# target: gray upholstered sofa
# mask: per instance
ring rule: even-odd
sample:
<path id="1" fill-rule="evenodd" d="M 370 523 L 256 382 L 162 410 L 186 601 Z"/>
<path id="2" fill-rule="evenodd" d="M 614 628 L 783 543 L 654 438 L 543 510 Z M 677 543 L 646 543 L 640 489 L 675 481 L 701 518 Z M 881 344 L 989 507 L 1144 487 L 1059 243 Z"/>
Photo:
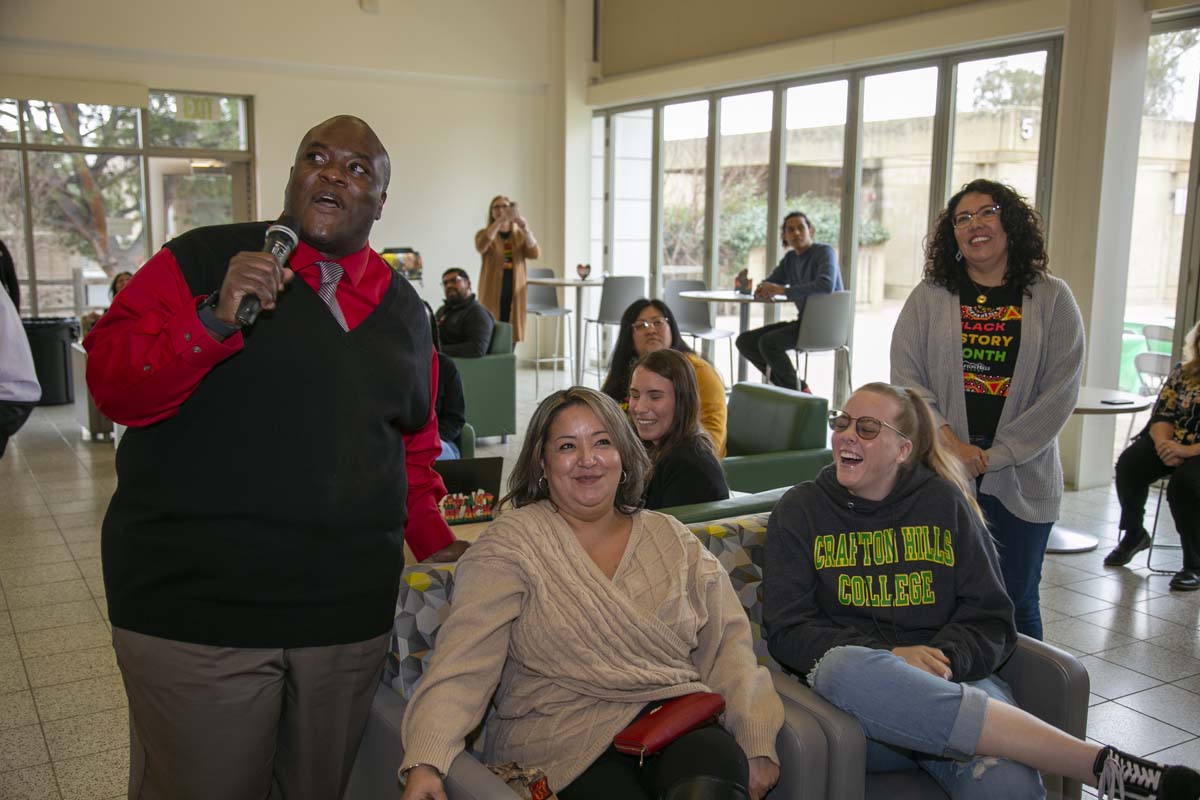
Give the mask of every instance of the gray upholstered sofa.
<path id="1" fill-rule="evenodd" d="M 399 731 L 405 704 L 429 660 L 439 628 L 449 610 L 448 600 L 453 588 L 454 564 L 417 564 L 404 568 L 391 647 L 346 796 L 350 800 L 396 798 L 396 771 L 403 763 L 403 749 Z M 761 610 L 758 587 L 761 577 L 761 546 L 767 514 L 695 524 L 689 526 L 725 566 L 748 613 L 756 641 L 755 648 L 760 661 L 767 662 L 765 644 L 761 639 Z M 829 759 L 825 736 L 817 719 L 800 706 L 785 702 L 786 723 L 776 742 L 782 763 L 781 783 L 768 795 L 773 800 L 821 800 L 827 796 L 825 773 Z M 453 764 L 447 790 L 452 800 L 510 800 L 514 796 L 470 755 L 463 753 Z"/>

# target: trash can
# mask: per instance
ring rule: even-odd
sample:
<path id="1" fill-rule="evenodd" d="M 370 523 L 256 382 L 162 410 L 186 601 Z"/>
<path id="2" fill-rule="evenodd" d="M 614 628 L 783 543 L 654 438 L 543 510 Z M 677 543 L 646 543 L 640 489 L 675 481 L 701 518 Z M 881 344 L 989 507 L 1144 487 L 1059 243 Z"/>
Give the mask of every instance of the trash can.
<path id="1" fill-rule="evenodd" d="M 71 344 L 79 337 L 80 321 L 75 317 L 46 317 L 22 319 L 30 347 L 37 377 L 42 389 L 42 396 L 39 405 L 56 405 L 73 403 L 74 395 L 70 352 Z"/>

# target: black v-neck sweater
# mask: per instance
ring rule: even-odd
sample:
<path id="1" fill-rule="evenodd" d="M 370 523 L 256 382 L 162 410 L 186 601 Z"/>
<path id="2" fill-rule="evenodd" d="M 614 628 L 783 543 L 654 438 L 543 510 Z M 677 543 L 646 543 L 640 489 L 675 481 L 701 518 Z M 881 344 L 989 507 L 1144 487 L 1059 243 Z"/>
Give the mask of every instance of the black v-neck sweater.
<path id="1" fill-rule="evenodd" d="M 143 428 L 129 428 L 117 453 L 118 487 L 103 524 L 102 556 L 109 611 L 113 625 L 154 636 L 217 646 L 276 647 L 318 646 L 359 641 L 384 633 L 391 624 L 403 556 L 406 486 L 403 433 L 421 428 L 429 418 L 431 341 L 424 309 L 414 290 L 397 273 L 377 308 L 349 333 L 342 330 L 320 298 L 299 278 L 280 296 L 277 307 L 245 332 L 245 348 L 210 370 L 174 417 Z M 230 257 L 238 251 L 262 249 L 265 222 L 201 228 L 168 243 L 194 296 L 206 295 L 220 287 Z"/>

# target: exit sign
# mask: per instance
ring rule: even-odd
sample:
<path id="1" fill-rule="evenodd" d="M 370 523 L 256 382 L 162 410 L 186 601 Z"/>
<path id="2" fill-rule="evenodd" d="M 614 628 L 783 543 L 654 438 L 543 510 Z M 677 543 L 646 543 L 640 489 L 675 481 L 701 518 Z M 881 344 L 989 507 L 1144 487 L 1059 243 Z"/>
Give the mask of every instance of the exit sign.
<path id="1" fill-rule="evenodd" d="M 182 121 L 203 122 L 221 122 L 221 112 L 218 98 L 213 96 L 195 95 L 184 95 L 177 95 L 175 118 Z"/>

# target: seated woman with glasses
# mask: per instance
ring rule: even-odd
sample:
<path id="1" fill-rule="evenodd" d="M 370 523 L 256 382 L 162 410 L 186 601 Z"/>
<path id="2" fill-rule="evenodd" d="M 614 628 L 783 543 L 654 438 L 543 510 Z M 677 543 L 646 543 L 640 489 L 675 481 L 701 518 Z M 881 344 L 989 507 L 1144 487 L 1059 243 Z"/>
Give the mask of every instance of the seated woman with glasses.
<path id="1" fill-rule="evenodd" d="M 995 550 L 959 463 L 940 440 L 931 411 L 915 390 L 874 382 L 853 393 L 843 410 L 830 412 L 834 461 L 813 480 L 794 487 L 780 500 L 768 522 L 764 563 L 764 625 L 771 655 L 826 700 L 857 718 L 868 740 L 867 769 L 876 773 L 923 768 L 953 798 L 1043 798 L 1039 770 L 1061 774 L 1098 787 L 1100 796 L 1135 798 L 1195 798 L 1200 791 L 1200 775 L 1186 767 L 1171 767 L 1073 737 L 1016 707 L 1009 687 L 995 673 L 1017 646 L 1012 605 L 1001 581 Z"/>
<path id="2" fill-rule="evenodd" d="M 724 568 L 693 534 L 672 517 L 639 508 L 649 460 L 617 404 L 593 389 L 574 387 L 551 394 L 536 409 L 509 481 L 506 509 L 459 561 L 450 612 L 439 632 L 432 659 L 405 712 L 403 725 L 405 800 L 444 800 L 443 777 L 493 701 L 496 708 L 486 725 L 485 761 L 542 769 L 561 800 L 697 800 L 760 800 L 779 779 L 776 739 L 785 713 L 768 671 L 755 662 L 749 623 Z M 685 733 L 645 760 L 616 751 L 613 736 L 669 699 L 704 690 L 721 694 L 727 707 L 721 720 Z"/>
<path id="3" fill-rule="evenodd" d="M 700 422 L 711 438 L 716 456 L 721 459 L 725 456 L 727 416 L 725 388 L 720 376 L 710 364 L 691 349 L 683 340 L 673 313 L 667 305 L 659 300 L 639 299 L 630 305 L 623 313 L 615 346 L 611 357 L 610 370 L 600 390 L 620 404 L 627 405 L 631 375 L 637 359 L 655 350 L 672 349 L 683 354 L 694 369 L 700 397 Z"/>
<path id="4" fill-rule="evenodd" d="M 638 435 L 647 445 L 653 469 L 644 496 L 645 508 L 656 509 L 727 499 L 729 491 L 721 464 L 715 457 L 710 437 L 699 424 L 699 398 L 695 372 L 684 355 L 674 350 L 660 349 L 649 353 L 638 360 L 633 371 L 629 392 L 629 414 Z"/>

